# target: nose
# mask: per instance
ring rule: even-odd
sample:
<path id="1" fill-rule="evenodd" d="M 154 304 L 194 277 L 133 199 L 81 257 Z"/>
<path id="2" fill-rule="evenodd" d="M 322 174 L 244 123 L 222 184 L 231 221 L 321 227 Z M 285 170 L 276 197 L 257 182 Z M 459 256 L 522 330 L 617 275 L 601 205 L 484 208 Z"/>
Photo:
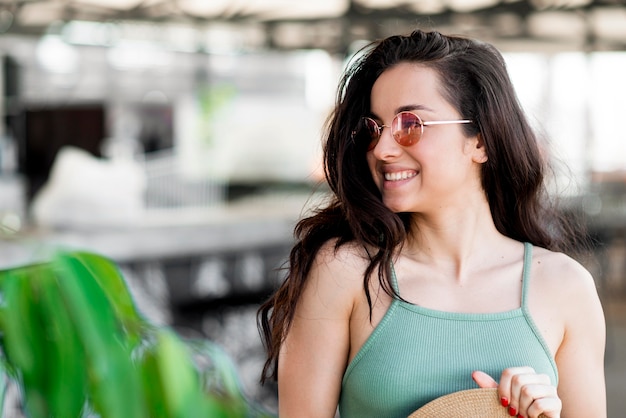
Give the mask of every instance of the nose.
<path id="1" fill-rule="evenodd" d="M 382 160 L 386 160 L 390 158 L 398 155 L 401 151 L 401 147 L 395 140 L 392 135 L 391 131 L 390 126 L 386 125 L 380 125 L 380 133 L 379 138 L 376 144 L 372 150 L 377 159 Z"/>

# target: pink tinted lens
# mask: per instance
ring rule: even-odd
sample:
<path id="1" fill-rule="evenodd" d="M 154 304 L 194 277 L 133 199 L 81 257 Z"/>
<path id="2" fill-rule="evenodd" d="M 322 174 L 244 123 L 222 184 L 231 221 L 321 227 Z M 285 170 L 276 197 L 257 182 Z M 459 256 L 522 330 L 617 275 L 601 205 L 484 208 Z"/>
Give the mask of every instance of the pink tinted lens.
<path id="1" fill-rule="evenodd" d="M 364 127 L 366 131 L 369 136 L 370 142 L 368 146 L 368 150 L 373 149 L 376 145 L 380 136 L 380 128 L 376 121 L 368 117 L 363 118 Z"/>
<path id="2" fill-rule="evenodd" d="M 397 143 L 403 146 L 409 146 L 418 142 L 421 136 L 423 124 L 420 118 L 416 115 L 410 112 L 401 112 L 392 120 L 392 134 Z"/>

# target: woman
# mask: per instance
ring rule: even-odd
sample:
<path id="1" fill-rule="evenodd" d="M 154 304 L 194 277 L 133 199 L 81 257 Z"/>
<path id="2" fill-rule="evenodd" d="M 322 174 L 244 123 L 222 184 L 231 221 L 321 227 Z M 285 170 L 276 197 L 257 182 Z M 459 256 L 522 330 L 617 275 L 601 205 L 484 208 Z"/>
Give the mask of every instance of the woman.
<path id="1" fill-rule="evenodd" d="M 261 379 L 278 378 L 280 417 L 334 417 L 338 404 L 341 417 L 405 417 L 431 399 L 463 389 L 497 386 L 503 405 L 513 417 L 606 417 L 603 359 L 605 332 L 604 318 L 592 277 L 582 266 L 561 252 L 570 248 L 573 229 L 549 206 L 544 185 L 545 156 L 520 107 L 501 56 L 490 44 L 433 32 L 416 31 L 409 36 L 393 36 L 375 44 L 344 74 L 325 142 L 325 171 L 333 196 L 330 204 L 298 223 L 286 281 L 258 313 L 269 356 Z"/>

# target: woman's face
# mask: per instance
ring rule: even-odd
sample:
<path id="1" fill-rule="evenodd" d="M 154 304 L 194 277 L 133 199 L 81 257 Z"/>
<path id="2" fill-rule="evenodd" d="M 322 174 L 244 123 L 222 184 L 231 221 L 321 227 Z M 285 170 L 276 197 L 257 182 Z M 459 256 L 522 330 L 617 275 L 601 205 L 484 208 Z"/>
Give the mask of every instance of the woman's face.
<path id="1" fill-rule="evenodd" d="M 483 195 L 480 179 L 480 164 L 486 161 L 486 155 L 478 136 L 466 137 L 461 124 L 425 125 L 419 142 L 409 146 L 402 146 L 395 141 L 389 128 L 385 127 L 378 142 L 367 154 L 367 161 L 374 180 L 382 194 L 384 204 L 393 212 L 417 212 L 425 214 L 456 206 L 462 209 L 477 192 Z M 465 119 L 466 115 L 461 115 L 441 95 L 439 77 L 435 70 L 415 63 L 401 63 L 383 72 L 374 84 L 371 93 L 371 117 L 380 125 L 390 126 L 396 114 L 403 110 L 408 110 L 418 115 L 424 122 L 433 121 Z"/>

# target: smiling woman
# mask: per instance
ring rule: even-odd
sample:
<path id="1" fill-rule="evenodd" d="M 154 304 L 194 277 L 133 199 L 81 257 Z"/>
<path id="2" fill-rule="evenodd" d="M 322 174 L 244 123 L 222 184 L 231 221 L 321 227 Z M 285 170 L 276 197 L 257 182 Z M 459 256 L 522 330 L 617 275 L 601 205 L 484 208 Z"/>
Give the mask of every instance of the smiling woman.
<path id="1" fill-rule="evenodd" d="M 296 225 L 297 242 L 291 252 L 286 281 L 259 310 L 259 321 L 269 354 L 262 379 L 278 378 L 280 417 L 334 417 L 338 406 L 341 417 L 404 417 L 440 396 L 473 388 L 496 388 L 501 407 L 512 417 L 606 417 L 604 371 L 604 319 L 592 276 L 578 263 L 564 253 L 580 242 L 576 224 L 565 218 L 547 195 L 545 174 L 549 163 L 519 104 L 502 57 L 494 47 L 481 41 L 418 30 L 406 36 L 392 36 L 373 44 L 346 70 L 326 135 L 324 147 L 326 179 L 333 193 L 331 202 Z"/>

